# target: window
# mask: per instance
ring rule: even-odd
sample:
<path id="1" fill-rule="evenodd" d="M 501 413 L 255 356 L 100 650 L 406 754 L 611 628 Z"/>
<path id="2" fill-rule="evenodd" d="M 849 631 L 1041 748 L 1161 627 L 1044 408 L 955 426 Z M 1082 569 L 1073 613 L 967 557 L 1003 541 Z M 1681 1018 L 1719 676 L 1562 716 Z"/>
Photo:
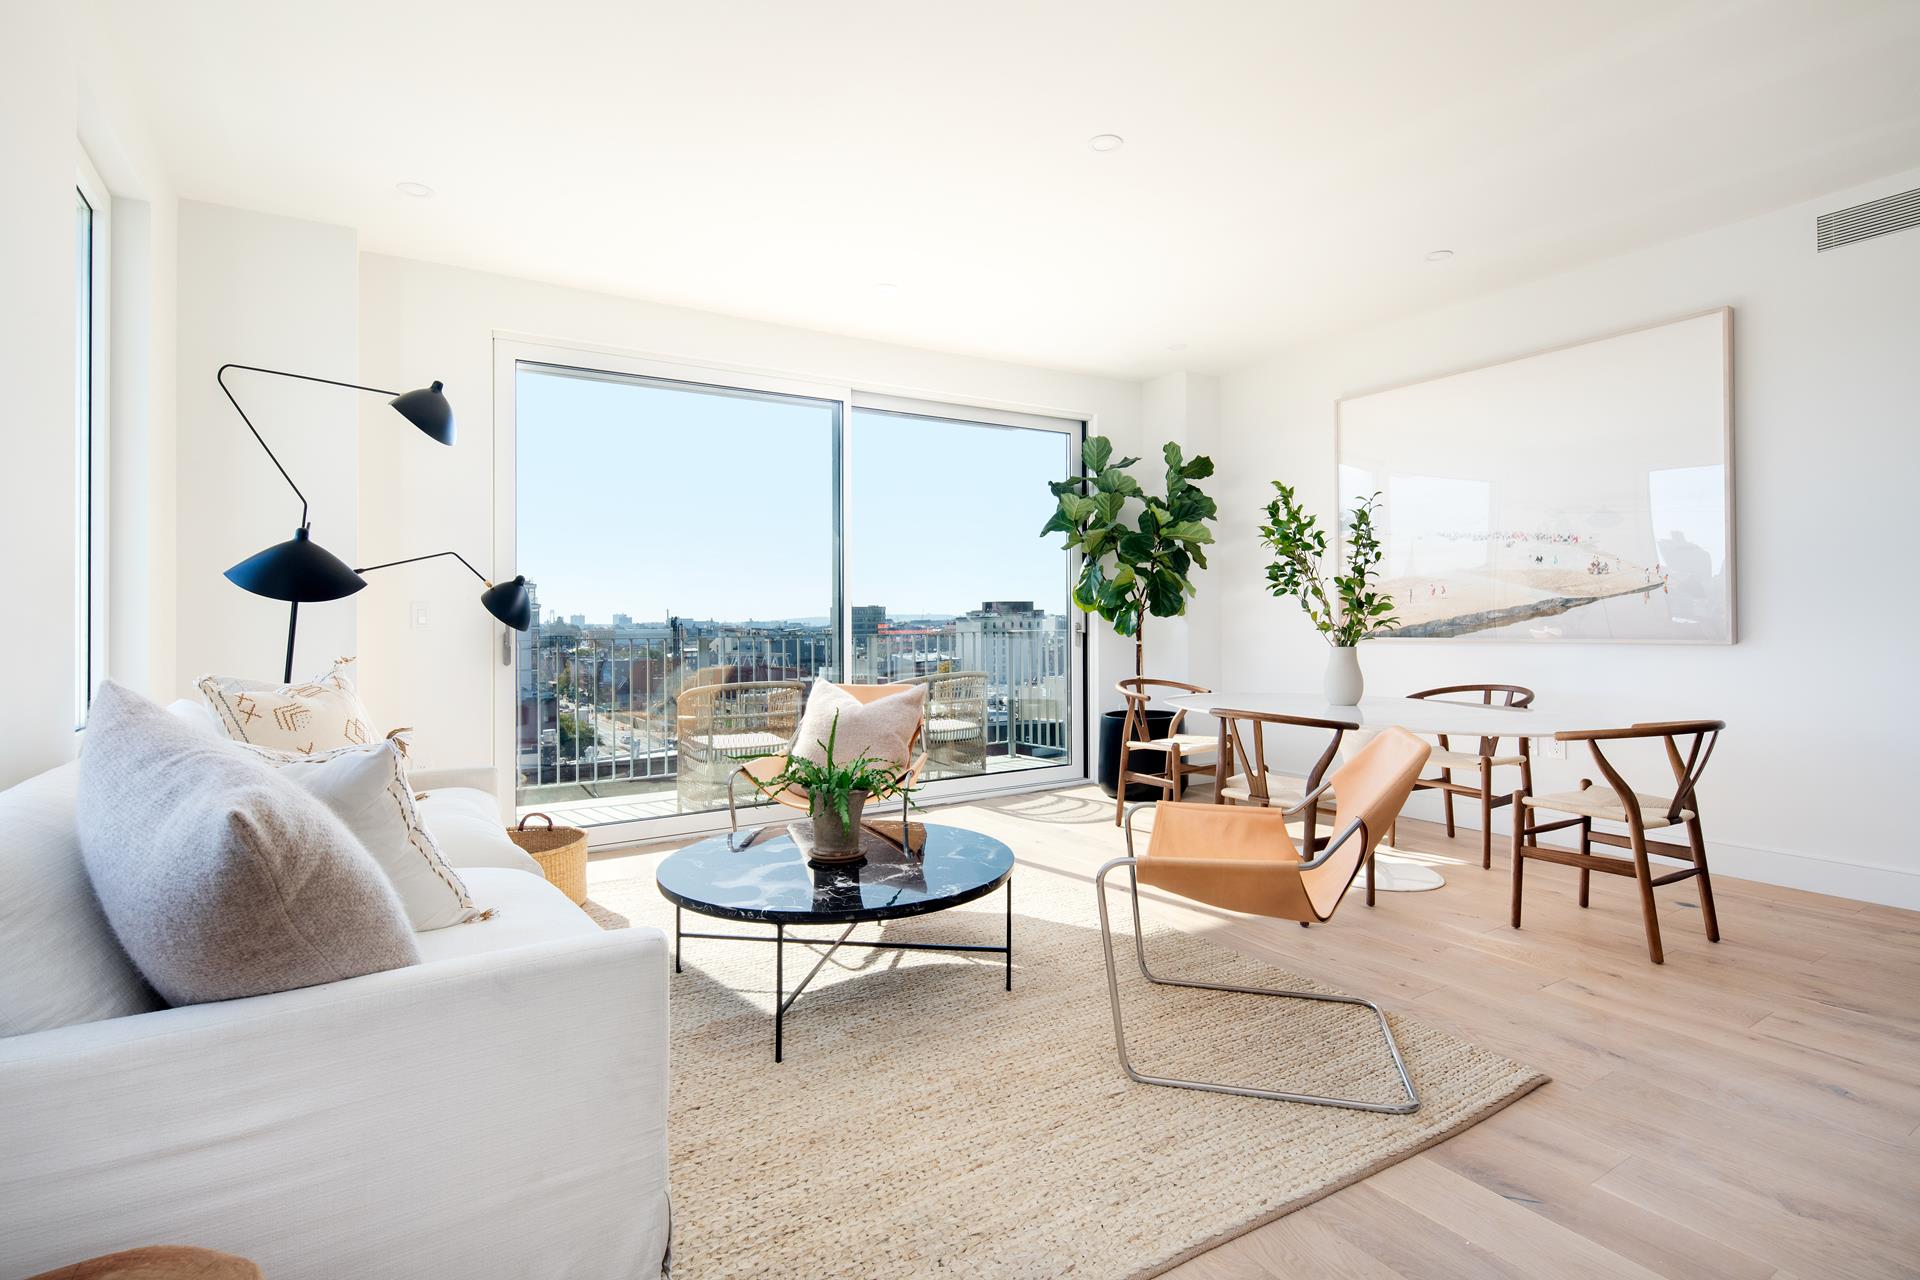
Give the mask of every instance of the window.
<path id="1" fill-rule="evenodd" d="M 516 374 L 518 552 L 535 603 L 533 627 L 520 640 L 517 747 L 521 804 L 549 808 L 568 801 L 606 801 L 600 812 L 612 818 L 724 809 L 733 763 L 790 736 L 801 682 L 837 674 L 835 483 L 842 407 L 835 401 L 527 363 Z"/>
<path id="2" fill-rule="evenodd" d="M 1082 423 L 869 396 L 844 389 L 501 342 L 502 470 L 511 469 L 501 560 L 530 578 L 536 617 L 509 665 L 514 712 L 510 756 L 518 809 L 543 810 L 613 841 L 724 823 L 730 778 L 741 763 L 788 746 L 812 680 L 926 686 L 928 781 L 934 792 L 989 789 L 1081 771 L 1075 724 L 1080 657 L 1069 601 L 1070 561 L 1057 540 L 1038 536 L 1054 504 L 1046 483 L 1070 475 L 1078 456 Z"/>
<path id="3" fill-rule="evenodd" d="M 1062 432 L 1059 424 L 1007 415 L 985 422 L 977 412 L 857 396 L 853 412 L 848 499 L 848 591 L 854 603 L 850 678 L 856 682 L 922 681 L 928 685 L 928 778 L 1015 772 L 1057 764 L 1069 757 L 1073 703 L 1071 610 L 1060 539 L 1037 536 L 1055 507 L 1046 483 L 1068 475 L 1079 452 L 1079 432 Z"/>
<path id="4" fill-rule="evenodd" d="M 75 728 L 85 728 L 93 688 L 106 676 L 107 634 L 107 381 L 109 198 L 96 172 L 82 154 L 76 179 L 74 236 L 75 392 L 75 575 L 74 592 L 75 678 Z"/>

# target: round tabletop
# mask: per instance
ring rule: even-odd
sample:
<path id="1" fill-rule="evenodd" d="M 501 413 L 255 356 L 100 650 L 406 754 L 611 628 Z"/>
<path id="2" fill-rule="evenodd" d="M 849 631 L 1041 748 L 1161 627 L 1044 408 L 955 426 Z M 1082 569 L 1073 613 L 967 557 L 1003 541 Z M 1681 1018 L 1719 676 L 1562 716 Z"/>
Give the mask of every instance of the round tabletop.
<path id="1" fill-rule="evenodd" d="M 862 827 L 864 859 L 852 863 L 818 864 L 810 862 L 784 825 L 739 834 L 753 841 L 737 851 L 728 835 L 713 836 L 666 856 L 655 875 L 662 895 L 677 905 L 709 916 L 780 924 L 849 923 L 902 918 L 941 910 L 985 896 L 1009 880 L 1015 856 L 1006 844 L 971 830 L 916 822 L 913 829 L 919 849 L 911 854 L 894 840 Z"/>

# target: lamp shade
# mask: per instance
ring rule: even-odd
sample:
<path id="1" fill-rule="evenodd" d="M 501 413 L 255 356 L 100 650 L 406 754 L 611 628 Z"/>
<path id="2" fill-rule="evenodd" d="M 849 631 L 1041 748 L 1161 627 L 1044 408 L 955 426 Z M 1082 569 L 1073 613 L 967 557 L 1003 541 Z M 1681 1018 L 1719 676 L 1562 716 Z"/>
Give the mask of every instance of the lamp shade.
<path id="1" fill-rule="evenodd" d="M 524 574 L 508 582 L 490 586 L 481 594 L 481 601 L 490 614 L 502 623 L 515 630 L 524 631 L 529 630 L 531 619 L 531 604 Z"/>
<path id="2" fill-rule="evenodd" d="M 443 393 L 443 384 L 436 380 L 428 387 L 405 392 L 390 401 L 391 406 L 429 437 L 445 445 L 453 445 L 455 438 L 455 425 L 451 405 Z"/>
<path id="3" fill-rule="evenodd" d="M 225 578 L 255 595 L 297 603 L 330 601 L 351 595 L 367 585 L 362 577 L 342 561 L 310 539 L 308 528 L 297 528 L 294 537 L 256 553 L 226 571 Z"/>

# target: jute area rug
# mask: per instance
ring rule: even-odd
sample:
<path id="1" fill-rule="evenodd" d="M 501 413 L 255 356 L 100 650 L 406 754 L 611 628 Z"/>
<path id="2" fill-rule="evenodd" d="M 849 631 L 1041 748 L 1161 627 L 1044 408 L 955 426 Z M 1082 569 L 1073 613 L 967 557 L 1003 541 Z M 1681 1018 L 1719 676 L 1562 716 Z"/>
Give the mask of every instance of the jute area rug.
<path id="1" fill-rule="evenodd" d="M 672 984 L 671 1165 L 677 1279 L 885 1280 L 919 1276 L 1115 1280 L 1156 1275 L 1200 1252 L 1326 1195 L 1476 1122 L 1545 1081 L 1539 1072 L 1403 1017 L 1390 1019 L 1424 1105 L 1415 1115 L 1395 1116 L 1134 1084 L 1121 1075 L 1114 1053 L 1093 889 L 1086 879 L 1022 866 L 1014 872 L 1015 989 L 1003 991 L 1001 959 L 847 949 L 837 953 L 788 1013 L 784 1063 L 771 1061 L 772 946 L 689 940 Z M 1135 1066 L 1151 1073 L 1395 1101 L 1397 1084 L 1372 1014 L 1362 1008 L 1150 986 L 1121 948 L 1122 994 Z M 1157 973 L 1297 989 L 1329 989 L 1148 920 L 1147 945 Z M 861 927 L 854 937 L 998 944 L 1004 935 L 1004 898 L 999 894 L 932 916 Z M 595 883 L 590 911 L 605 927 L 672 926 L 672 910 L 652 881 L 658 856 L 624 860 L 634 877 Z M 771 932 L 687 914 L 688 929 Z M 818 956 L 789 948 L 789 987 Z M 1116 930 L 1131 928 L 1123 892 L 1112 896 Z"/>

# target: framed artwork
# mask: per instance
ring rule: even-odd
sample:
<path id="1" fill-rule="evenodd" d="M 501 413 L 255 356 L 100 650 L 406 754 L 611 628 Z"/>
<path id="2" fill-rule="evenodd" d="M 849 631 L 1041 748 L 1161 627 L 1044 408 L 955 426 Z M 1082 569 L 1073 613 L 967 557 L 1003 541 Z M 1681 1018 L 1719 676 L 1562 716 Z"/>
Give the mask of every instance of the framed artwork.
<path id="1" fill-rule="evenodd" d="M 1338 490 L 1342 510 L 1378 491 L 1383 585 L 1394 598 L 1402 625 L 1384 638 L 1567 642 L 1733 643 L 1735 636 L 1733 491 L 1731 465 L 1731 308 L 1723 308 L 1498 363 L 1343 399 L 1336 403 Z"/>

